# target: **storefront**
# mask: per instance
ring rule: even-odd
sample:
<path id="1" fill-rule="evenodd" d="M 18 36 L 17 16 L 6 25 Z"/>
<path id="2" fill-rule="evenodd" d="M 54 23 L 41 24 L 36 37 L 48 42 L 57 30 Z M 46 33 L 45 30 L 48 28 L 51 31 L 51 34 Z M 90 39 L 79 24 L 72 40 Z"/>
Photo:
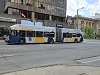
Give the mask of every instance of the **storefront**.
<path id="1" fill-rule="evenodd" d="M 8 27 L 16 23 L 16 19 L 3 17 L 0 17 L 0 37 L 1 37 L 7 33 L 8 31 Z"/>

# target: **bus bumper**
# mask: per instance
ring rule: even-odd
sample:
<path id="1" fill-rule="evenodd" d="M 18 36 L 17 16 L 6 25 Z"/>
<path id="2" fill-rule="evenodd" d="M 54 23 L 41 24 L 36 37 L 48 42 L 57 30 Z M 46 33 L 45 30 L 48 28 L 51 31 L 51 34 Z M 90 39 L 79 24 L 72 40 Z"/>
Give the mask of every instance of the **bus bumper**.
<path id="1" fill-rule="evenodd" d="M 5 40 L 6 43 L 10 43 L 10 40 Z"/>

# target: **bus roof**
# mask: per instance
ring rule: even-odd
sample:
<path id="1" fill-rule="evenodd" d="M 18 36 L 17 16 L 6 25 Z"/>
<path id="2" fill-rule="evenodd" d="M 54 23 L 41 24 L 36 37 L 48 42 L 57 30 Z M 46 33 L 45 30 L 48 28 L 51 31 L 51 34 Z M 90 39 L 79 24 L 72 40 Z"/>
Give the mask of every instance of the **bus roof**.
<path id="1" fill-rule="evenodd" d="M 39 31 L 47 31 L 52 32 L 50 31 L 55 31 L 55 27 L 51 27 L 41 26 L 27 25 L 21 24 L 16 24 L 11 26 L 10 25 L 10 29 L 17 30 L 31 30 L 36 31 L 34 30 Z"/>
<path id="2" fill-rule="evenodd" d="M 79 29 L 74 29 L 62 28 L 62 32 L 67 33 L 65 32 L 74 33 L 84 33 Z"/>

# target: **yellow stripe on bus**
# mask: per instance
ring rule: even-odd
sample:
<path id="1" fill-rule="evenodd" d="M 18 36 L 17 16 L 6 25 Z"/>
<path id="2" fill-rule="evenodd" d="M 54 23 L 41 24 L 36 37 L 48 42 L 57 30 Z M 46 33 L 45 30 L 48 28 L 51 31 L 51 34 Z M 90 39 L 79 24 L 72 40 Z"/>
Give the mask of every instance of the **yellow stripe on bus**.
<path id="1" fill-rule="evenodd" d="M 35 37 L 35 43 L 44 43 L 45 41 L 46 40 L 42 37 Z"/>
<path id="2" fill-rule="evenodd" d="M 66 37 L 65 42 L 68 42 L 68 38 L 67 39 Z"/>
<path id="3" fill-rule="evenodd" d="M 14 30 L 19 30 L 30 31 L 35 31 L 30 28 L 17 28 Z"/>
<path id="4" fill-rule="evenodd" d="M 78 38 L 74 37 L 72 38 L 72 42 L 75 42 L 75 38 L 76 39 Z"/>

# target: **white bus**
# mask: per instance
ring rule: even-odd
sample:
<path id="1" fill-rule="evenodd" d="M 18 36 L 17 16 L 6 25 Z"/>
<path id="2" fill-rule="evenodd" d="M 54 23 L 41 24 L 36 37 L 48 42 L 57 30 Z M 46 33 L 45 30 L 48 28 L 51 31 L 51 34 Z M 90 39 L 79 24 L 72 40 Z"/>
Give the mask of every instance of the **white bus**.
<path id="1" fill-rule="evenodd" d="M 54 27 L 50 27 L 40 26 L 42 27 L 30 25 L 28 26 L 29 25 L 15 24 L 17 25 L 10 26 L 9 31 L 9 38 L 6 39 L 6 42 L 16 44 L 17 43 L 21 44 L 28 43 L 54 43 L 56 41 L 55 36 L 56 38 L 55 33 L 55 28 Z"/>
<path id="2" fill-rule="evenodd" d="M 82 42 L 83 40 L 83 35 L 81 31 L 81 30 L 74 29 L 60 28 L 60 31 L 57 31 L 56 27 L 52 27 L 40 26 L 28 25 L 20 24 L 16 24 L 9 27 L 9 36 L 5 41 L 8 43 L 15 44 L 20 43 L 18 44 L 31 43 L 53 43 L 57 42 L 57 37 L 60 38 L 61 41 L 59 42 Z"/>
<path id="3" fill-rule="evenodd" d="M 81 30 L 75 29 L 70 29 L 62 28 L 62 42 L 75 42 L 76 43 L 84 41 L 83 40 L 83 32 Z"/>

